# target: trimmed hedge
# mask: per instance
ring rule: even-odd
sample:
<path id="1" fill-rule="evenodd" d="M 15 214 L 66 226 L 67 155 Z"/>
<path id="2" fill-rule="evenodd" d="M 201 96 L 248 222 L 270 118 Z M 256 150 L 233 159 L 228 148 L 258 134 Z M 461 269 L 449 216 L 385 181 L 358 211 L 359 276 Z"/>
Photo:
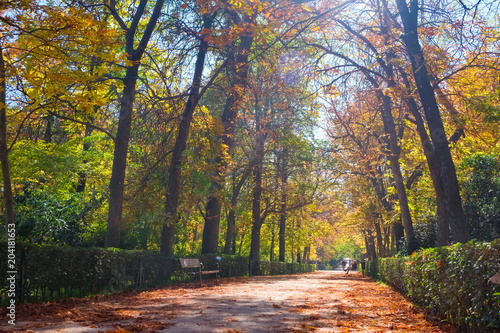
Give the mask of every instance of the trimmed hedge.
<path id="1" fill-rule="evenodd" d="M 157 276 L 160 266 L 166 265 L 166 259 L 157 253 L 137 251 L 129 251 L 113 249 L 91 248 L 77 248 L 35 245 L 31 244 L 16 243 L 17 284 L 16 293 L 18 302 L 32 302 L 71 297 L 81 297 L 96 293 L 122 291 L 131 288 L 153 286 L 163 281 L 157 281 Z M 3 302 L 7 287 L 6 281 L 7 261 L 3 260 L 0 264 L 0 291 Z M 6 258 L 5 254 L 7 247 L 5 242 L 0 242 L 0 257 Z"/>
<path id="2" fill-rule="evenodd" d="M 262 275 L 281 275 L 288 274 L 305 273 L 312 272 L 316 270 L 316 265 L 312 264 L 300 264 L 296 262 L 290 263 L 286 263 L 274 261 L 260 261 L 260 267 Z"/>
<path id="3" fill-rule="evenodd" d="M 500 285 L 488 283 L 488 279 L 500 270 L 500 239 L 489 243 L 477 243 L 457 244 L 447 247 L 428 249 L 417 252 L 408 257 L 398 258 L 385 258 L 368 263 L 366 275 L 379 278 L 410 298 L 419 305 L 430 310 L 442 319 L 450 322 L 462 332 L 488 332 L 500 329 Z"/>
<path id="4" fill-rule="evenodd" d="M 182 273 L 177 257 L 170 261 L 157 252 L 136 251 L 96 248 L 78 248 L 34 245 L 17 242 L 16 247 L 16 268 L 17 272 L 16 295 L 18 303 L 44 301 L 72 297 L 84 297 L 92 294 L 117 292 L 133 288 L 150 287 L 170 283 L 183 282 L 193 278 Z M 249 271 L 249 257 L 221 255 L 222 259 L 219 269 L 221 277 L 247 276 Z M 262 275 L 289 274 L 315 271 L 315 265 L 303 265 L 295 263 L 282 263 L 261 261 Z M 0 257 L 5 259 L 0 262 L 0 294 L 2 298 L 2 306 L 6 306 L 8 289 L 7 271 L 13 271 L 7 267 L 7 242 L 0 240 Z M 216 268 L 215 254 L 192 256 L 200 259 L 206 269 L 211 270 Z M 171 280 L 162 280 L 157 277 L 160 269 L 171 267 Z"/>

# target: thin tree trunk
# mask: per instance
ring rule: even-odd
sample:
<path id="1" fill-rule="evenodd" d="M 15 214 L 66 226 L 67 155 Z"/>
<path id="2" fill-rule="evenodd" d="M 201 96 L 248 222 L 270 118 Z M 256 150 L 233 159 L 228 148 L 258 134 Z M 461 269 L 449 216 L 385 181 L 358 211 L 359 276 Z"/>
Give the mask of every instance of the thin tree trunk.
<path id="1" fill-rule="evenodd" d="M 251 244 L 250 249 L 250 275 L 261 275 L 260 264 L 260 250 L 261 230 L 263 219 L 261 215 L 262 178 L 262 172 L 264 153 L 265 135 L 262 131 L 260 120 L 257 120 L 257 138 L 255 151 L 254 176 L 254 185 L 252 193 L 253 193 L 252 215 L 253 219 Z"/>
<path id="2" fill-rule="evenodd" d="M 6 72 L 5 63 L 3 55 L 3 49 L 0 44 L 0 161 L 2 169 L 3 181 L 3 192 L 5 211 L 4 215 L 5 221 L 5 228 L 6 232 L 14 227 L 14 217 L 13 196 L 11 179 L 10 174 L 10 167 L 8 155 L 9 151 L 7 140 L 7 127 L 6 104 Z"/>
<path id="3" fill-rule="evenodd" d="M 397 241 L 396 232 L 395 228 L 396 224 L 394 224 L 391 228 L 390 236 L 391 240 L 391 255 L 395 255 L 397 253 L 397 249 L 396 245 Z"/>
<path id="4" fill-rule="evenodd" d="M 377 250 L 378 248 L 377 254 L 378 252 L 378 257 L 383 257 L 383 243 L 382 230 L 380 224 L 377 217 L 377 219 L 375 222 L 376 236 Z"/>
<path id="5" fill-rule="evenodd" d="M 270 261 L 274 261 L 274 256 L 275 238 L 275 223 L 273 220 L 271 227 L 271 236 L 270 253 Z"/>
<path id="6" fill-rule="evenodd" d="M 83 193 L 85 190 L 87 177 L 87 173 L 84 171 L 82 171 L 78 173 L 78 183 L 75 190 L 78 193 Z M 85 157 L 85 154 L 89 151 L 90 147 L 90 142 L 84 142 L 83 147 L 83 154 Z M 85 131 L 85 138 L 89 137 L 92 133 L 93 132 L 93 128 L 89 126 L 86 126 Z M 83 162 L 84 164 L 88 163 L 88 162 L 85 158 Z"/>
<path id="7" fill-rule="evenodd" d="M 391 228 L 389 227 L 385 227 L 384 230 L 384 236 L 385 250 L 384 257 L 389 257 L 392 255 L 391 248 L 390 243 L 391 245 L 390 238 L 391 232 Z"/>
<path id="8" fill-rule="evenodd" d="M 405 0 L 396 0 L 400 16 L 403 23 L 404 29 L 403 39 L 411 62 L 414 78 L 423 108 L 433 145 L 437 162 L 440 168 L 439 176 L 441 180 L 444 197 L 444 201 L 452 236 L 454 242 L 467 242 L 470 238 L 467 225 L 464 216 L 455 166 L 452 158 L 448 142 L 432 85 L 431 84 L 423 53 L 418 38 L 418 0 L 410 0 L 410 8 L 408 8 Z"/>
<path id="9" fill-rule="evenodd" d="M 377 97 L 381 104 L 380 108 L 384 127 L 385 134 L 388 135 L 388 151 L 386 155 L 389 162 L 392 175 L 394 180 L 403 223 L 408 250 L 411 253 L 419 247 L 414 233 L 412 220 L 407 198 L 406 189 L 402 175 L 399 161 L 400 153 L 400 148 L 398 144 L 398 138 L 392 112 L 392 103 L 391 98 L 383 93 L 380 89 L 380 87 L 376 80 L 367 74 L 367 77 L 374 87 Z"/>
<path id="10" fill-rule="evenodd" d="M 307 246 L 305 248 L 304 246 L 303 262 L 304 264 L 308 264 L 309 262 L 310 252 L 310 248 L 311 247 Z"/>
<path id="11" fill-rule="evenodd" d="M 246 169 L 238 183 L 233 187 L 233 191 L 231 199 L 231 208 L 230 206 L 227 222 L 227 230 L 224 251 L 225 254 L 230 254 L 231 248 L 232 238 L 234 237 L 235 223 L 236 211 L 238 202 L 238 198 L 242 188 L 247 179 L 250 174 L 251 169 L 250 167 Z"/>
<path id="12" fill-rule="evenodd" d="M 287 191 L 286 186 L 288 178 L 287 166 L 288 158 L 288 151 L 285 147 L 282 152 L 280 160 L 281 160 L 280 172 L 281 184 L 282 184 L 281 207 L 279 227 L 279 262 L 285 262 L 286 246 L 286 230 L 287 208 Z"/>
<path id="13" fill-rule="evenodd" d="M 232 245 L 234 240 L 236 214 L 235 209 L 231 208 L 229 211 L 228 215 L 227 224 L 227 230 L 226 237 L 225 241 L 224 254 L 231 254 Z"/>

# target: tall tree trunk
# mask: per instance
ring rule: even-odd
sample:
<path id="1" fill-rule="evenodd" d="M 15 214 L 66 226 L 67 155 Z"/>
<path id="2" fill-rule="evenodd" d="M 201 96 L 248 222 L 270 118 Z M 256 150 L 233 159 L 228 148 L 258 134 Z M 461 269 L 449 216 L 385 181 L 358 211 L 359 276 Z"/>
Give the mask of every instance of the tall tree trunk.
<path id="1" fill-rule="evenodd" d="M 375 175 L 375 171 L 372 171 L 369 178 L 373 185 L 377 197 L 382 204 L 386 212 L 390 213 L 394 211 L 394 208 L 392 204 L 388 199 L 384 186 Z M 397 242 L 396 243 L 397 251 L 401 250 L 401 242 L 405 238 L 403 224 L 399 220 L 394 222 L 393 228 Z"/>
<path id="2" fill-rule="evenodd" d="M 200 99 L 200 92 L 201 80 L 205 64 L 205 60 L 208 47 L 208 43 L 202 35 L 198 52 L 191 89 L 187 102 L 178 127 L 178 131 L 175 144 L 170 163 L 167 191 L 165 210 L 165 220 L 162 230 L 160 244 L 160 251 L 168 258 L 173 256 L 174 233 L 180 192 L 181 188 L 181 177 L 182 155 L 186 148 L 186 145 L 190 130 L 190 126 L 193 118 L 194 111 Z M 203 29 L 211 29 L 214 16 L 204 15 L 203 20 Z"/>
<path id="3" fill-rule="evenodd" d="M 383 93 L 377 81 L 367 73 L 366 74 L 367 79 L 371 82 L 375 89 L 375 93 L 380 103 L 380 107 L 385 134 L 388 136 L 387 150 L 386 154 L 394 181 L 400 209 L 408 250 L 411 253 L 419 247 L 414 233 L 412 220 L 410 211 L 404 182 L 399 161 L 400 155 L 400 148 L 398 142 L 398 137 L 392 113 L 392 102 L 391 98 Z M 391 78 L 389 85 L 391 88 L 394 84 L 392 70 L 387 70 L 388 74 Z"/>
<path id="4" fill-rule="evenodd" d="M 271 262 L 274 261 L 274 257 L 275 239 L 275 223 L 273 220 L 271 227 L 271 236 L 270 253 L 270 259 L 269 259 Z"/>
<path id="5" fill-rule="evenodd" d="M 78 183 L 75 190 L 78 193 L 83 193 L 85 190 L 87 177 L 87 173 L 84 171 L 80 171 L 78 174 Z M 90 142 L 84 142 L 83 147 L 83 153 L 84 157 L 85 155 L 89 150 L 90 148 Z M 93 132 L 93 128 L 89 126 L 86 126 L 85 131 L 85 138 L 89 137 L 92 133 Z M 84 164 L 88 163 L 88 162 L 85 158 L 83 162 Z"/>
<path id="6" fill-rule="evenodd" d="M 44 118 L 46 121 L 47 122 L 45 131 L 43 139 L 45 142 L 46 143 L 52 143 L 52 129 L 51 118 L 53 119 L 54 117 L 49 115 L 49 116 L 44 117 Z"/>
<path id="7" fill-rule="evenodd" d="M 411 113 L 414 117 L 416 126 L 427 163 L 436 196 L 437 214 L 438 219 L 437 228 L 437 244 L 439 247 L 448 245 L 449 235 L 449 218 L 446 210 L 445 195 L 443 189 L 442 180 L 440 176 L 440 166 L 435 155 L 436 154 L 431 139 L 428 134 L 423 120 L 418 108 L 417 103 L 411 96 L 411 86 L 405 71 L 401 70 L 400 73 L 407 90 L 405 100 L 406 105 Z"/>
<path id="8" fill-rule="evenodd" d="M 383 252 L 384 254 L 383 247 L 384 249 L 383 243 L 382 230 L 377 216 L 377 220 L 375 222 L 376 237 L 376 241 L 378 252 L 377 250 L 378 257 L 383 257 Z"/>
<path id="9" fill-rule="evenodd" d="M 288 172 L 287 168 L 288 158 L 288 149 L 284 148 L 280 155 L 282 155 L 280 159 L 281 160 L 280 171 L 280 176 L 282 189 L 281 200 L 281 207 L 279 227 L 279 262 L 285 262 L 286 246 L 286 230 L 287 208 L 287 191 L 286 186 L 288 178 Z"/>
<path id="10" fill-rule="evenodd" d="M 227 230 L 224 249 L 224 254 L 230 254 L 232 253 L 232 249 L 234 249 L 235 228 L 236 220 L 236 213 L 234 209 L 230 209 L 228 214 L 227 223 Z"/>
<path id="11" fill-rule="evenodd" d="M 376 90 L 382 103 L 382 117 L 384 125 L 384 129 L 389 138 L 389 152 L 387 156 L 390 163 L 390 168 L 395 182 L 399 205 L 409 253 L 411 253 L 418 249 L 417 241 L 414 233 L 412 220 L 410 211 L 404 182 L 399 161 L 400 152 L 394 119 L 392 115 L 392 103 L 390 97 L 386 96 L 380 90 Z"/>
<path id="12" fill-rule="evenodd" d="M 6 104 L 6 71 L 3 53 L 3 49 L 0 44 L 0 161 L 2 169 L 3 181 L 3 193 L 5 210 L 4 215 L 6 232 L 14 227 L 14 217 L 13 196 L 11 179 L 10 174 L 10 167 L 8 155 L 9 153 L 9 149 L 7 139 L 7 133 L 8 127 L 7 127 Z"/>
<path id="13" fill-rule="evenodd" d="M 384 236 L 385 250 L 384 257 L 389 257 L 393 255 L 391 249 L 391 243 L 390 238 L 392 229 L 389 227 L 385 227 L 384 230 Z"/>
<path id="14" fill-rule="evenodd" d="M 236 176 L 234 174 L 233 181 L 233 190 L 231 200 L 231 206 L 229 210 L 227 221 L 227 230 L 225 243 L 224 254 L 230 254 L 231 248 L 232 240 L 234 236 L 235 224 L 236 211 L 238 202 L 238 198 L 242 188 L 248 177 L 251 173 L 251 163 L 246 170 L 245 170 L 237 184 L 234 184 Z"/>
<path id="15" fill-rule="evenodd" d="M 394 252 L 396 252 L 402 249 L 403 245 L 404 237 L 404 229 L 403 224 L 399 221 L 395 221 L 392 227 L 392 230 L 394 237 L 393 243 L 395 247 Z"/>
<path id="16" fill-rule="evenodd" d="M 132 119 L 133 105 L 135 98 L 136 86 L 139 64 L 135 64 L 127 68 L 127 72 L 123 81 L 124 87 L 122 95 L 117 134 L 116 136 L 111 179 L 109 184 L 110 192 L 108 216 L 107 231 L 105 241 L 105 247 L 119 247 L 122 221 L 122 217 L 124 190 L 125 174 Z"/>
<path id="17" fill-rule="evenodd" d="M 265 140 L 267 136 L 262 131 L 260 120 L 256 119 L 257 124 L 256 128 L 257 136 L 255 152 L 254 174 L 254 180 L 252 210 L 253 223 L 252 228 L 250 252 L 250 275 L 261 275 L 260 264 L 260 251 L 261 229 L 263 221 L 261 214 L 262 179 Z"/>
<path id="18" fill-rule="evenodd" d="M 403 23 L 404 29 L 403 39 L 412 65 L 413 74 L 424 112 L 432 141 L 436 159 L 439 167 L 439 177 L 441 181 L 445 207 L 452 236 L 454 242 L 467 242 L 470 238 L 467 225 L 464 217 L 462 203 L 459 191 L 459 187 L 454 164 L 436 99 L 418 37 L 418 0 L 410 0 L 410 8 L 408 8 L 405 0 L 396 0 L 400 16 Z"/>
<path id="19" fill-rule="evenodd" d="M 375 236 L 373 236 L 372 230 L 368 229 L 365 229 L 364 232 L 365 244 L 367 252 L 368 258 L 369 260 L 373 260 L 377 259 L 377 256 L 375 242 Z"/>
<path id="20" fill-rule="evenodd" d="M 146 26 L 141 39 L 138 44 L 137 48 L 134 48 L 135 39 L 138 26 L 141 19 L 144 14 L 147 1 L 142 1 L 136 10 L 129 28 L 126 26 L 115 7 L 116 3 L 114 1 L 110 2 L 106 5 L 117 22 L 125 32 L 125 49 L 127 54 L 127 58 L 133 65 L 127 67 L 125 78 L 123 80 L 124 86 L 120 105 L 119 120 L 115 144 L 112 172 L 109 188 L 110 188 L 109 209 L 108 213 L 107 230 L 105 241 L 105 247 L 118 247 L 120 244 L 120 236 L 122 221 L 122 214 L 126 165 L 133 111 L 133 107 L 136 91 L 136 84 L 140 62 L 148 44 L 155 27 L 165 0 L 157 0 L 150 18 Z"/>
<path id="21" fill-rule="evenodd" d="M 233 82 L 233 87 L 226 101 L 225 107 L 221 119 L 223 129 L 223 133 L 219 139 L 228 150 L 228 154 L 232 150 L 234 142 L 233 138 L 234 134 L 235 123 L 242 99 L 242 96 L 247 85 L 248 70 L 249 66 L 248 62 L 248 58 L 250 54 L 250 49 L 253 43 L 254 37 L 248 35 L 242 37 L 237 54 L 232 64 L 231 68 L 235 73 L 235 78 Z M 221 208 L 220 193 L 224 186 L 227 163 L 224 157 L 223 149 L 220 149 L 220 155 L 216 158 L 214 163 L 216 167 L 215 175 L 211 185 L 211 190 L 212 194 L 208 199 L 206 206 L 205 221 L 202 245 L 202 253 L 217 253 Z M 246 23 L 251 23 L 255 20 L 247 17 L 243 21 Z"/>
<path id="22" fill-rule="evenodd" d="M 308 264 L 309 262 L 310 251 L 310 247 L 309 246 L 305 246 L 304 248 L 304 252 L 302 258 L 303 258 L 303 262 L 304 264 Z"/>

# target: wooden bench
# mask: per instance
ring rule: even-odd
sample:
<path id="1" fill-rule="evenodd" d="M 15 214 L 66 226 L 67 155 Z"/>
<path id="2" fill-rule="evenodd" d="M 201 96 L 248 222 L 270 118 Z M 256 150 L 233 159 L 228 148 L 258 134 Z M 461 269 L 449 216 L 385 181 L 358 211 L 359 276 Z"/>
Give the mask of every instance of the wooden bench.
<path id="1" fill-rule="evenodd" d="M 216 278 L 218 278 L 219 270 L 220 269 L 214 270 L 203 271 L 203 264 L 198 260 L 200 259 L 184 258 L 180 258 L 179 261 L 182 270 L 185 274 L 195 276 L 199 276 L 200 278 L 200 283 L 202 283 L 202 275 L 211 274 L 216 274 Z M 217 261 L 217 268 L 219 268 L 219 264 Z"/>

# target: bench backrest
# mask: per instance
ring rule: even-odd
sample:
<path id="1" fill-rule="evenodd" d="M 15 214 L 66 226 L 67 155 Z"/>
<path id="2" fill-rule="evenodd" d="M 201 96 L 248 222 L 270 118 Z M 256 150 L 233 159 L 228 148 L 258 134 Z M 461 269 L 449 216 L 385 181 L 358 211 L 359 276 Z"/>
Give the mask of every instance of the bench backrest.
<path id="1" fill-rule="evenodd" d="M 191 268 L 200 268 L 201 266 L 199 259 L 186 258 L 184 259 L 179 259 L 180 264 L 182 269 Z"/>

